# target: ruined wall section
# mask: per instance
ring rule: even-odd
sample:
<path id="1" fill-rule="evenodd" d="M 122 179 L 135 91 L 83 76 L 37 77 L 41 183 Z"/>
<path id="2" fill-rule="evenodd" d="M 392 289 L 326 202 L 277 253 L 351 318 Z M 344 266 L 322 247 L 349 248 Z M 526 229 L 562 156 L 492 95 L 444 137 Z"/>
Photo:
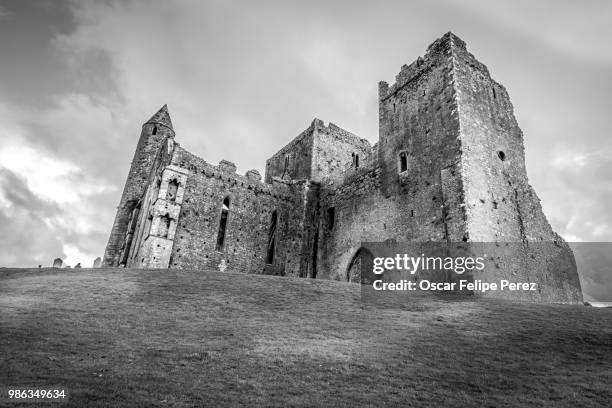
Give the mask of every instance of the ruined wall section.
<path id="1" fill-rule="evenodd" d="M 143 241 L 147 239 L 150 233 L 152 220 L 151 211 L 152 207 L 161 187 L 161 173 L 166 165 L 170 163 L 173 151 L 176 144 L 173 138 L 168 138 L 160 147 L 153 163 L 152 168 L 147 180 L 146 189 L 143 195 L 138 202 L 133 212 L 132 219 L 128 228 L 128 233 L 131 237 L 124 249 L 120 260 L 119 266 L 134 267 L 138 265 L 137 257 Z"/>
<path id="2" fill-rule="evenodd" d="M 147 182 L 145 192 L 138 202 L 134 212 L 135 217 L 131 221 L 128 228 L 128 235 L 129 239 L 121 259 L 120 266 L 140 268 L 167 268 L 174 233 L 187 177 L 187 170 L 170 165 L 171 160 L 176 144 L 172 138 L 168 138 L 165 143 L 161 145 L 153 163 Z"/>
<path id="3" fill-rule="evenodd" d="M 147 188 L 149 176 L 152 170 L 157 154 L 167 140 L 175 137 L 168 111 L 165 105 L 143 125 L 139 139 L 120 201 L 102 262 L 106 266 L 118 266 L 125 261 L 126 255 L 130 250 L 128 242 L 133 239 L 129 230 L 130 224 L 134 224 L 138 216 L 137 204 Z"/>
<path id="4" fill-rule="evenodd" d="M 186 169 L 173 165 L 169 165 L 164 167 L 161 173 L 151 185 L 150 193 L 144 197 L 149 203 L 147 208 L 144 232 L 144 238 L 137 247 L 138 251 L 134 256 L 132 266 L 140 268 L 168 268 L 171 256 L 187 179 L 189 173 Z"/>
<path id="5" fill-rule="evenodd" d="M 523 135 L 514 116 L 513 109 L 508 93 L 504 87 L 492 79 L 486 66 L 478 61 L 467 50 L 464 42 L 455 36 L 451 36 L 454 81 L 459 109 L 462 148 L 461 169 L 465 199 L 467 232 L 470 242 L 492 242 L 523 243 L 522 245 L 508 244 L 508 255 L 495 255 L 491 261 L 493 267 L 488 269 L 487 279 L 508 279 L 521 281 L 538 282 L 540 290 L 536 293 L 519 292 L 507 292 L 502 295 L 534 301 L 571 302 L 581 302 L 581 292 L 573 254 L 561 237 L 554 233 L 542 210 L 539 198 L 528 182 L 524 152 Z"/>
<path id="6" fill-rule="evenodd" d="M 269 183 L 262 183 L 257 171 L 249 171 L 246 176 L 236 174 L 234 165 L 225 161 L 218 166 L 212 165 L 181 148 L 177 148 L 171 164 L 190 170 L 174 240 L 170 268 L 213 269 L 240 272 L 299 276 L 301 263 L 307 262 L 303 253 L 303 219 L 295 214 L 304 214 L 307 182 L 290 182 L 272 178 Z M 216 248 L 223 203 L 227 196 L 230 202 L 224 244 L 221 249 Z M 270 235 L 272 214 L 277 211 L 277 224 L 273 264 L 267 264 L 267 256 Z"/>
<path id="7" fill-rule="evenodd" d="M 311 180 L 320 182 L 324 180 L 340 183 L 346 176 L 346 172 L 355 172 L 364 169 L 373 169 L 372 148 L 369 142 L 347 131 L 332 123 L 327 126 L 321 121 L 315 118 L 314 125 Z"/>
<path id="8" fill-rule="evenodd" d="M 319 120 L 315 118 L 309 127 L 266 161 L 265 180 L 266 183 L 271 183 L 274 177 L 293 180 L 304 180 L 311 179 L 313 143 L 313 135 L 316 124 Z"/>
<path id="9" fill-rule="evenodd" d="M 348 280 L 348 271 L 351 261 L 363 242 L 381 242 L 393 239 L 398 242 L 443 240 L 446 233 L 442 210 L 433 215 L 414 206 L 409 195 L 385 196 L 381 188 L 381 168 L 376 168 L 369 171 L 355 174 L 340 186 L 335 187 L 331 185 L 321 187 L 319 228 L 320 234 L 318 250 L 318 277 L 340 280 Z"/>
<path id="10" fill-rule="evenodd" d="M 122 264 L 129 268 L 138 267 L 139 264 L 144 266 L 145 262 L 141 255 L 141 249 L 143 244 L 148 238 L 150 234 L 153 219 L 152 215 L 152 211 L 154 200 L 159 194 L 160 182 L 158 182 L 161 170 L 161 166 L 158 171 L 155 172 L 156 176 L 152 182 L 148 184 L 148 187 L 144 195 L 138 205 L 139 215 L 138 221 L 134 231 L 134 238 L 130 247 L 128 257 Z"/>
<path id="11" fill-rule="evenodd" d="M 409 65 L 404 65 L 396 78 L 396 83 L 391 86 L 384 82 L 379 83 L 379 135 L 378 152 L 381 171 L 381 192 L 386 197 L 397 197 L 402 203 L 401 212 L 418 212 L 423 222 L 417 227 L 421 230 L 417 239 L 428 240 L 462 241 L 465 233 L 465 219 L 464 210 L 460 204 L 464 201 L 461 177 L 461 141 L 459 137 L 459 123 L 457 102 L 453 80 L 453 67 L 450 41 L 448 36 L 443 36 L 428 47 L 427 53 Z"/>
<path id="12" fill-rule="evenodd" d="M 372 147 L 371 161 L 369 166 L 372 170 L 373 169 L 380 167 L 379 154 L 379 142 L 376 142 Z"/>
<path id="13" fill-rule="evenodd" d="M 459 121 L 453 79 L 453 70 L 449 39 L 443 37 L 432 44 L 424 57 L 402 68 L 393 86 L 381 81 L 379 88 L 379 141 L 372 149 L 378 156 L 371 161 L 372 168 L 362 172 L 347 173 L 342 181 L 336 185 L 322 184 L 320 222 L 323 239 L 319 247 L 321 274 L 333 279 L 347 280 L 350 263 L 361 243 L 394 240 L 398 242 L 415 241 L 461 241 L 465 235 L 465 219 L 461 173 L 461 142 L 459 138 Z M 406 169 L 402 168 L 401 153 L 406 157 Z M 329 213 L 334 213 L 333 227 L 329 221 Z"/>
<path id="14" fill-rule="evenodd" d="M 296 213 L 296 227 L 303 232 L 298 236 L 301 241 L 301 247 L 299 257 L 300 264 L 299 269 L 299 277 L 304 277 L 315 278 L 319 277 L 318 250 L 318 244 L 320 240 L 320 228 L 319 224 L 320 214 L 320 184 L 316 182 L 308 181 L 303 182 L 302 197 L 303 205 L 301 214 Z"/>
<path id="15" fill-rule="evenodd" d="M 339 280 L 348 280 L 347 272 L 350 261 L 361 245 L 361 241 L 384 241 L 390 237 L 395 236 L 399 229 L 391 230 L 400 225 L 394 224 L 395 217 L 400 213 L 396 200 L 387 199 L 380 193 L 380 169 L 373 169 L 360 174 L 356 174 L 340 186 L 329 184 L 321 186 L 319 218 L 318 222 L 319 236 L 317 254 L 318 277 Z"/>
<path id="16" fill-rule="evenodd" d="M 462 161 L 470 239 L 474 241 L 486 242 L 505 241 L 514 242 L 526 240 L 532 241 L 553 239 L 553 232 L 542 211 L 537 197 L 528 183 L 525 165 L 523 135 L 513 114 L 513 108 L 506 89 L 491 78 L 487 68 L 466 50 L 465 43 L 454 36 L 453 62 L 455 69 L 455 85 L 457 89 L 461 124 L 461 138 L 463 146 Z"/>
<path id="17" fill-rule="evenodd" d="M 332 123 L 326 126 L 322 120 L 315 118 L 307 129 L 266 161 L 266 182 L 270 183 L 273 177 L 294 180 L 309 180 L 320 182 L 325 179 L 339 181 L 343 178 L 346 171 L 352 168 L 371 168 L 373 164 L 372 149 L 369 142 Z"/>

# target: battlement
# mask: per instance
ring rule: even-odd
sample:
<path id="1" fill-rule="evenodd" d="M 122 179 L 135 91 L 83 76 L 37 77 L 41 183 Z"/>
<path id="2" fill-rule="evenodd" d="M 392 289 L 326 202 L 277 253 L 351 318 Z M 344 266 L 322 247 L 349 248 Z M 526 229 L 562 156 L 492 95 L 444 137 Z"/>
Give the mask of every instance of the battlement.
<path id="1" fill-rule="evenodd" d="M 172 164 L 188 170 L 192 173 L 198 173 L 208 178 L 217 179 L 230 185 L 238 185 L 261 194 L 267 194 L 285 200 L 291 200 L 291 194 L 287 191 L 283 191 L 274 185 L 256 180 L 248 175 L 249 171 L 244 175 L 237 174 L 234 167 L 228 166 L 226 161 L 222 161 L 219 165 L 214 165 L 193 154 L 181 147 L 177 147 L 172 159 Z"/>
<path id="2" fill-rule="evenodd" d="M 384 100 L 391 96 L 411 82 L 419 78 L 420 76 L 429 71 L 435 66 L 442 64 L 446 64 L 459 52 L 468 54 L 473 59 L 472 66 L 484 72 L 488 75 L 488 71 L 485 65 L 480 63 L 470 54 L 467 51 L 466 43 L 452 32 L 448 32 L 429 45 L 424 56 L 418 58 L 410 64 L 404 64 L 396 76 L 394 84 L 390 85 L 385 81 L 379 81 L 379 99 Z"/>

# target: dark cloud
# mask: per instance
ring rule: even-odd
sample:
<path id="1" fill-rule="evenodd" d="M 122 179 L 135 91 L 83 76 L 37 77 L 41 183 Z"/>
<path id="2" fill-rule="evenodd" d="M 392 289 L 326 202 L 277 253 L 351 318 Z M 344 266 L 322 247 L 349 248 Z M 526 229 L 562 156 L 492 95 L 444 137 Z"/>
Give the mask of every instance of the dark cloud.
<path id="1" fill-rule="evenodd" d="M 57 204 L 42 200 L 31 191 L 27 186 L 26 180 L 9 170 L 4 168 L 0 168 L 0 191 L 2 191 L 3 196 L 8 202 L 10 206 L 32 213 L 34 218 L 51 217 L 58 214 L 60 210 Z"/>
<path id="2" fill-rule="evenodd" d="M 469 50 L 488 66 L 494 78 L 508 88 L 525 139 L 528 174 L 555 229 L 569 240 L 612 240 L 612 215 L 605 210 L 611 198 L 612 145 L 606 136 L 612 122 L 609 112 L 612 108 L 612 53 L 609 45 L 612 2 L 598 1 L 580 4 L 574 2 L 513 0 L 508 2 L 454 1 L 256 1 L 217 2 L 113 1 L 70 2 L 0 2 L 13 16 L 0 25 L 0 47 L 5 63 L 0 78 L 0 132 L 18 135 L 25 145 L 54 160 L 72 164 L 75 170 L 58 181 L 60 186 L 74 186 L 74 198 L 68 203 L 58 202 L 56 241 L 90 255 L 102 253 L 142 124 L 165 102 L 169 105 L 179 143 L 214 164 L 223 158 L 236 162 L 240 171 L 256 168 L 263 172 L 264 160 L 306 128 L 314 116 L 338 124 L 375 143 L 378 137 L 377 81 L 392 81 L 402 64 L 414 61 L 436 37 L 451 29 L 467 42 Z M 57 210 L 40 203 L 41 191 L 29 191 L 33 198 L 21 192 L 10 199 L 26 214 Z"/>
<path id="3" fill-rule="evenodd" d="M 36 196 L 27 186 L 23 178 L 4 168 L 0 168 L 0 195 L 4 204 L 0 208 L 0 223 L 2 227 L 0 235 L 0 259 L 2 259 L 2 266 L 36 266 L 40 264 L 46 266 L 51 266 L 54 257 L 65 257 L 61 240 L 45 220 L 57 215 L 61 211 L 56 204 L 43 201 Z"/>
<path id="4" fill-rule="evenodd" d="M 65 59 L 56 52 L 50 41 L 56 35 L 73 30 L 75 26 L 70 2 L 47 0 L 28 1 L 12 0 L 0 0 L 0 50 L 2 50 L 2 73 L 0 83 L 0 94 L 14 104 L 26 104 L 30 106 L 43 106 L 50 95 L 63 92 L 72 85 L 71 73 L 65 69 Z"/>

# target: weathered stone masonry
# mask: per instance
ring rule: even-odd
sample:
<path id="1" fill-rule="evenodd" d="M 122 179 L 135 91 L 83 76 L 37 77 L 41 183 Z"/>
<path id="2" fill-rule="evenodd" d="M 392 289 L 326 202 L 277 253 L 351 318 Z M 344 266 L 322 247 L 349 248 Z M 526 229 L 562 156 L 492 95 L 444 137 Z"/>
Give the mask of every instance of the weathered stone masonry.
<path id="1" fill-rule="evenodd" d="M 393 240 L 400 242 L 489 242 L 506 243 L 554 242 L 558 253 L 533 255 L 534 248 L 525 251 L 519 274 L 507 259 L 494 259 L 501 267 L 492 272 L 493 277 L 517 276 L 542 282 L 548 288 L 527 300 L 580 302 L 581 292 L 573 257 L 565 242 L 552 230 L 527 179 L 522 136 L 506 88 L 492 80 L 486 67 L 468 52 L 464 42 L 450 32 L 431 44 L 424 56 L 401 68 L 394 84 L 379 83 L 379 141 L 374 145 L 335 125 L 315 119 L 305 131 L 267 160 L 264 181 L 255 169 L 238 175 L 234 163 L 224 160 L 215 166 L 186 151 L 177 143 L 166 105 L 144 124 L 104 256 L 104 265 L 151 268 L 209 268 L 242 272 L 352 280 L 361 242 Z"/>

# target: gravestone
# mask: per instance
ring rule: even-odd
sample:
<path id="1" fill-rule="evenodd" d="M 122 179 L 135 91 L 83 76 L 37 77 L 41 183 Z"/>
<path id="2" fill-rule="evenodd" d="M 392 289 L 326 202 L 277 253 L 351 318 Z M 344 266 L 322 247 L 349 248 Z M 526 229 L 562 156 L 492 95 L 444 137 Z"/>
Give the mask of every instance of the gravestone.
<path id="1" fill-rule="evenodd" d="M 98 257 L 94 260 L 93 264 L 93 268 L 100 268 L 101 266 L 101 259 L 102 258 Z"/>

